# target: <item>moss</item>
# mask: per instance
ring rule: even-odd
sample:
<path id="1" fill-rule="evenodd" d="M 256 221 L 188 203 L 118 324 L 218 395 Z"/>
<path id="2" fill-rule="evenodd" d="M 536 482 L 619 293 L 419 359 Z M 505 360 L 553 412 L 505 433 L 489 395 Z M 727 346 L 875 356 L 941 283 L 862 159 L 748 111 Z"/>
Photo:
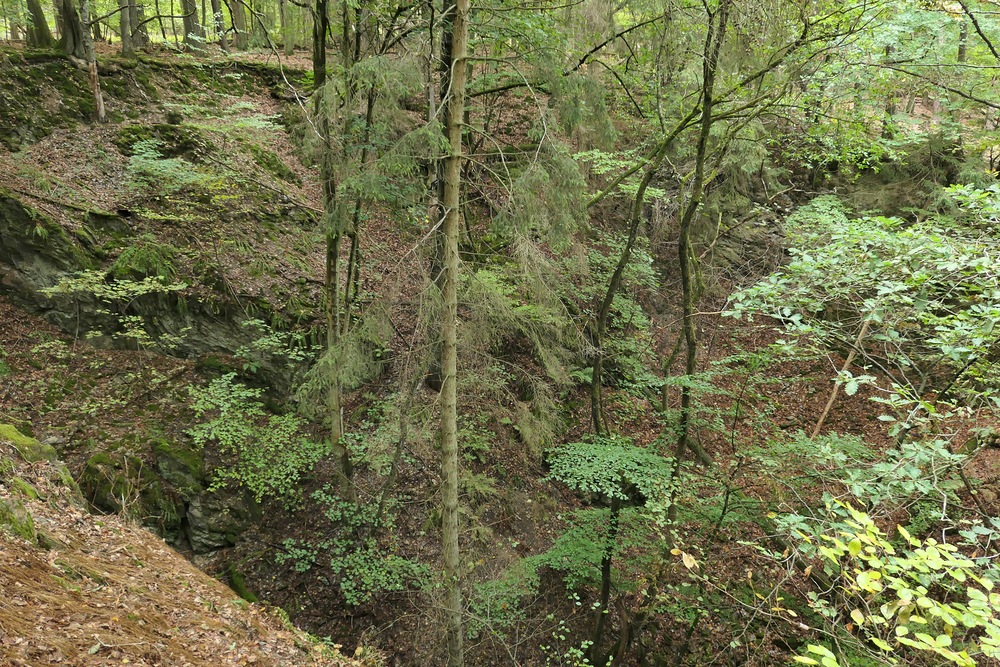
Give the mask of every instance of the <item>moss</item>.
<path id="1" fill-rule="evenodd" d="M 81 121 L 88 121 L 93 117 L 95 106 L 86 73 L 79 70 L 64 58 L 51 51 L 27 51 L 0 69 L 0 143 L 13 151 L 40 140 L 59 127 L 69 127 Z"/>
<path id="2" fill-rule="evenodd" d="M 46 460 L 53 462 L 58 462 L 59 458 L 55 449 L 49 445 L 45 445 L 33 438 L 23 435 L 11 424 L 0 424 L 0 441 L 6 441 L 11 443 L 26 462 L 35 462 Z"/>
<path id="3" fill-rule="evenodd" d="M 34 500 L 39 499 L 40 495 L 37 489 L 32 485 L 20 477 L 14 477 L 7 482 L 10 489 L 14 492 L 26 498 Z"/>
<path id="4" fill-rule="evenodd" d="M 157 152 L 167 158 L 185 156 L 189 157 L 201 155 L 209 148 L 209 144 L 203 136 L 200 131 L 190 126 L 184 125 L 165 124 L 142 125 L 138 124 L 126 126 L 120 129 L 112 141 L 124 155 L 132 155 L 135 144 L 145 141 L 158 140 Z"/>
<path id="5" fill-rule="evenodd" d="M 0 526 L 8 532 L 31 542 L 36 542 L 37 533 L 32 516 L 18 499 L 0 499 Z"/>
<path id="6" fill-rule="evenodd" d="M 239 372 L 239 369 L 233 364 L 214 354 L 206 354 L 196 358 L 195 365 L 196 370 L 203 371 L 211 374 L 224 375 L 230 373 Z"/>
<path id="7" fill-rule="evenodd" d="M 227 577 L 231 588 L 244 600 L 251 603 L 259 602 L 257 596 L 249 590 L 246 584 L 246 578 L 243 572 L 239 571 L 233 563 L 229 563 L 226 568 Z"/>
<path id="8" fill-rule="evenodd" d="M 195 449 L 182 444 L 174 444 L 162 438 L 152 441 L 151 446 L 155 456 L 158 471 L 161 477 L 172 485 L 182 497 L 189 498 L 203 490 L 205 485 L 204 462 L 200 452 Z"/>
<path id="9" fill-rule="evenodd" d="M 247 148 L 257 164 L 266 171 L 277 178 L 284 181 L 298 185 L 301 185 L 301 180 L 281 159 L 278 155 L 273 152 L 255 144 L 250 144 Z"/>
<path id="10" fill-rule="evenodd" d="M 0 237 L 4 238 L 5 245 L 14 252 L 25 254 L 39 254 L 44 256 L 48 264 L 62 271 L 71 271 L 95 268 L 95 262 L 80 246 L 65 229 L 42 212 L 26 204 L 15 194 L 0 187 Z"/>
<path id="11" fill-rule="evenodd" d="M 161 481 L 150 469 L 144 467 L 141 459 L 131 454 L 99 452 L 87 461 L 80 479 L 80 485 L 86 498 L 95 508 L 108 513 L 119 513 L 129 516 L 158 531 L 163 535 L 173 535 L 180 527 L 180 515 L 179 502 L 165 490 Z"/>

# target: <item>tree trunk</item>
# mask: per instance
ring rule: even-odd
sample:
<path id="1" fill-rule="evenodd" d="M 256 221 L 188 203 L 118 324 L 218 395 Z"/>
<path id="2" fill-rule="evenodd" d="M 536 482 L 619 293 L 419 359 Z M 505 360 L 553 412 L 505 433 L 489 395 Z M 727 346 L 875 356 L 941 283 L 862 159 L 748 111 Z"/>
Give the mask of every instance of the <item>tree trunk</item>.
<path id="1" fill-rule="evenodd" d="M 87 64 L 91 89 L 95 100 L 95 107 L 96 121 L 105 122 L 105 108 L 99 80 L 96 59 L 96 52 L 89 28 L 91 24 L 88 0 L 80 0 L 80 16 L 82 41 Z"/>
<path id="2" fill-rule="evenodd" d="M 86 60 L 87 56 L 85 45 L 85 31 L 79 13 L 72 0 L 59 0 L 59 20 L 61 35 L 60 48 L 64 53 L 80 60 Z"/>
<path id="3" fill-rule="evenodd" d="M 696 151 L 695 171 L 690 194 L 679 224 L 678 255 L 681 276 L 683 325 L 686 350 L 685 376 L 691 378 L 697 370 L 697 357 L 696 298 L 693 274 L 695 260 L 691 245 L 691 227 L 702 200 L 709 140 L 713 123 L 714 87 L 720 53 L 725 37 L 732 0 L 723 0 L 716 12 L 709 17 L 709 28 L 703 65 L 703 79 L 701 99 L 701 124 Z M 681 401 L 679 422 L 677 427 L 678 435 L 674 458 L 674 473 L 675 477 L 688 449 L 694 445 L 690 437 L 691 427 L 692 397 L 690 383 L 684 383 L 681 390 Z M 676 505 L 672 498 L 668 513 L 672 523 L 676 517 Z"/>
<path id="4" fill-rule="evenodd" d="M 165 25 L 163 21 L 163 17 L 162 13 L 160 9 L 159 0 L 154 0 L 154 5 L 155 13 L 158 23 L 160 30 L 161 37 L 164 43 L 168 42 L 167 41 L 167 37 L 165 29 Z M 173 21 L 171 18 L 171 24 L 173 28 Z M 172 6 L 172 0 L 171 1 Z"/>
<path id="5" fill-rule="evenodd" d="M 611 504 L 608 529 L 601 561 L 601 577 L 602 583 L 599 604 L 596 610 L 596 619 L 595 626 L 588 655 L 590 663 L 594 665 L 607 664 L 601 657 L 600 647 L 607 621 L 612 580 L 611 579 L 613 558 L 618 536 L 620 516 L 622 507 L 622 499 L 614 497 Z"/>
<path id="6" fill-rule="evenodd" d="M 55 43 L 55 41 L 49 27 L 39 0 L 27 0 L 27 7 L 30 18 L 30 22 L 26 27 L 26 39 L 28 47 L 43 48 L 51 48 Z"/>
<path id="7" fill-rule="evenodd" d="M 197 0 L 182 0 L 183 28 L 184 29 L 183 42 L 187 47 L 193 50 L 202 50 L 204 42 L 204 31 L 198 19 L 198 7 Z"/>
<path id="8" fill-rule="evenodd" d="M 128 0 L 129 14 L 129 22 L 131 29 L 131 36 L 133 48 L 138 49 L 147 47 L 151 43 L 147 30 L 145 18 L 144 5 L 136 3 L 136 0 Z M 166 41 L 166 36 L 163 27 L 162 19 L 159 19 L 161 32 L 164 42 Z M 159 10 L 157 5 L 155 14 L 159 15 Z"/>
<path id="9" fill-rule="evenodd" d="M 119 6 L 120 32 L 122 55 L 126 57 L 131 57 L 134 53 L 134 48 L 132 38 L 131 14 L 128 0 L 119 0 Z"/>
<path id="10" fill-rule="evenodd" d="M 463 604 L 459 538 L 459 502 L 458 493 L 459 471 L 457 428 L 457 286 L 459 267 L 458 243 L 460 228 L 460 198 L 467 66 L 469 0 L 456 0 L 451 29 L 450 89 L 448 99 L 446 128 L 450 151 L 445 163 L 443 200 L 444 216 L 443 225 L 442 294 L 443 308 L 441 329 L 442 339 L 441 366 L 442 377 L 440 431 L 442 466 L 442 531 L 445 586 L 446 639 L 448 655 L 447 667 L 461 667 L 464 663 L 463 628 Z"/>
<path id="11" fill-rule="evenodd" d="M 211 0 L 213 16 L 213 22 L 214 30 L 219 40 L 220 47 L 223 52 L 228 53 L 229 49 L 225 29 L 224 17 L 222 11 L 220 0 Z"/>
<path id="12" fill-rule="evenodd" d="M 313 44 L 312 55 L 314 92 L 322 89 L 326 81 L 326 37 L 329 26 L 328 0 L 316 0 L 313 27 Z"/>
<path id="13" fill-rule="evenodd" d="M 279 0 L 279 13 L 281 25 L 284 54 L 288 56 L 292 55 L 294 47 L 293 31 L 291 25 L 291 17 L 292 9 L 286 0 Z"/>
<path id="14" fill-rule="evenodd" d="M 957 53 L 957 63 L 965 63 L 967 60 L 968 25 L 968 21 L 963 19 L 960 25 L 958 46 Z"/>
<path id="15" fill-rule="evenodd" d="M 233 44 L 234 48 L 238 50 L 245 50 L 249 42 L 249 36 L 247 28 L 246 10 L 241 0 L 231 0 L 230 9 L 234 31 Z"/>

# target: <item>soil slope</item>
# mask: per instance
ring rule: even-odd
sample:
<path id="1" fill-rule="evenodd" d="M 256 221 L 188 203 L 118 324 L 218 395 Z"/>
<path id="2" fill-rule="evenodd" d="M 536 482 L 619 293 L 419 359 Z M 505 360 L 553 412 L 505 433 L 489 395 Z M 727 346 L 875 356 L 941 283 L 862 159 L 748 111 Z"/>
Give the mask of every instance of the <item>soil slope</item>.
<path id="1" fill-rule="evenodd" d="M 297 630 L 270 609 L 244 602 L 230 589 L 194 567 L 153 534 L 113 516 L 93 516 L 84 509 L 81 496 L 52 449 L 3 426 L 0 435 L 0 666 L 70 665 L 75 666 L 119 664 L 222 667 L 232 665 L 293 666 L 347 666 L 360 664 Z"/>

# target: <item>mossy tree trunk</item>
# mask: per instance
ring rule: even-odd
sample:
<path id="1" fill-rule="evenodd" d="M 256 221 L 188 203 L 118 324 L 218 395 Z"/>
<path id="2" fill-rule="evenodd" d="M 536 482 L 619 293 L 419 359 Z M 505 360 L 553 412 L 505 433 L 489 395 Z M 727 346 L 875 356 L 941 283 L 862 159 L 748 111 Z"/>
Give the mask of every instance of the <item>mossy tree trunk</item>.
<path id="1" fill-rule="evenodd" d="M 42 48 L 50 48 L 55 44 L 55 40 L 51 32 L 39 0 L 27 0 L 27 5 L 30 21 L 26 27 L 26 37 L 27 45 L 31 47 Z"/>
<path id="2" fill-rule="evenodd" d="M 91 24 L 90 9 L 88 0 L 80 0 L 80 10 L 81 34 L 91 90 L 95 100 L 95 114 L 97 122 L 104 122 L 106 118 L 105 109 L 96 62 L 96 51 L 90 30 Z"/>
<path id="3" fill-rule="evenodd" d="M 462 138 L 465 114 L 467 67 L 469 0 L 457 0 L 452 9 L 450 75 L 446 127 L 450 151 L 445 163 L 443 204 L 444 208 L 442 274 L 441 370 L 442 374 L 440 430 L 442 465 L 442 532 L 444 571 L 446 591 L 445 604 L 448 667 L 461 667 L 464 663 L 463 628 L 463 604 L 459 536 L 459 448 L 457 432 L 457 287 L 459 268 L 458 246 L 461 217 L 461 175 L 463 160 Z"/>
<path id="4" fill-rule="evenodd" d="M 61 36 L 59 46 L 64 53 L 80 60 L 85 60 L 87 56 L 84 40 L 85 31 L 78 10 L 71 0 L 58 0 L 58 13 Z"/>
<path id="5" fill-rule="evenodd" d="M 700 132 L 697 145 L 695 170 L 691 190 L 680 220 L 678 246 L 678 258 L 681 276 L 683 324 L 686 351 L 685 366 L 685 376 L 691 377 L 697 372 L 697 338 L 696 289 L 694 278 L 695 262 L 691 238 L 692 225 L 703 198 L 706 166 L 711 130 L 714 123 L 714 90 L 720 55 L 728 23 L 732 0 L 722 0 L 718 8 L 708 16 L 709 20 L 702 79 Z M 683 383 L 681 390 L 681 405 L 674 465 L 679 466 L 691 444 L 691 416 L 693 400 L 690 383 Z M 672 519 L 675 512 L 675 505 L 671 503 L 670 511 Z"/>

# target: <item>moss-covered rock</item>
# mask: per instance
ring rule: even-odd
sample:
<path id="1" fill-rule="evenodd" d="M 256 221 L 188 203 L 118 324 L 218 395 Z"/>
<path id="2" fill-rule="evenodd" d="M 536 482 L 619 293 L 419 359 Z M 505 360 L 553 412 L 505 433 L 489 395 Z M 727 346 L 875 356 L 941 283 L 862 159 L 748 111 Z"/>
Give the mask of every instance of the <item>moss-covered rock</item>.
<path id="1" fill-rule="evenodd" d="M 183 499 L 188 500 L 204 490 L 206 483 L 203 458 L 198 450 L 184 444 L 172 443 L 164 439 L 156 439 L 151 444 L 159 475 L 172 486 Z"/>
<path id="2" fill-rule="evenodd" d="M 20 60 L 0 69 L 0 145 L 15 150 L 44 138 L 56 128 L 69 126 L 92 117 L 95 108 L 87 74 L 73 66 L 69 61 L 50 52 L 25 53 Z"/>
<path id="3" fill-rule="evenodd" d="M 245 574 L 237 568 L 235 564 L 230 562 L 226 567 L 226 572 L 230 587 L 244 600 L 251 603 L 258 603 L 258 597 L 247 587 Z"/>
<path id="4" fill-rule="evenodd" d="M 166 491 L 160 479 L 135 456 L 130 454 L 99 452 L 88 459 L 80 478 L 80 485 L 85 497 L 96 509 L 108 513 L 120 513 L 129 515 L 156 530 L 165 537 L 174 537 L 180 528 L 183 509 L 179 500 Z"/>
<path id="5" fill-rule="evenodd" d="M 301 186 L 301 179 L 281 159 L 278 155 L 271 151 L 255 144 L 249 144 L 247 148 L 259 166 L 272 175 L 281 180 Z"/>
<path id="6" fill-rule="evenodd" d="M 14 477 L 7 481 L 8 487 L 15 493 L 23 497 L 34 500 L 39 499 L 40 495 L 39 491 L 30 483 L 19 477 Z"/>
<path id="7" fill-rule="evenodd" d="M 59 462 L 59 455 L 52 446 L 43 444 L 36 439 L 22 434 L 11 424 L 0 424 L 0 441 L 8 442 L 14 446 L 20 456 L 26 461 L 30 463 L 46 460 L 52 462 Z"/>
<path id="8" fill-rule="evenodd" d="M 193 551 L 200 554 L 235 545 L 237 538 L 249 526 L 250 512 L 246 502 L 239 498 L 225 493 L 205 492 L 192 499 L 187 508 L 187 537 Z"/>
<path id="9" fill-rule="evenodd" d="M 0 499 L 0 528 L 8 533 L 34 543 L 37 538 L 37 531 L 32 517 L 19 499 L 13 497 L 8 499 Z"/>

